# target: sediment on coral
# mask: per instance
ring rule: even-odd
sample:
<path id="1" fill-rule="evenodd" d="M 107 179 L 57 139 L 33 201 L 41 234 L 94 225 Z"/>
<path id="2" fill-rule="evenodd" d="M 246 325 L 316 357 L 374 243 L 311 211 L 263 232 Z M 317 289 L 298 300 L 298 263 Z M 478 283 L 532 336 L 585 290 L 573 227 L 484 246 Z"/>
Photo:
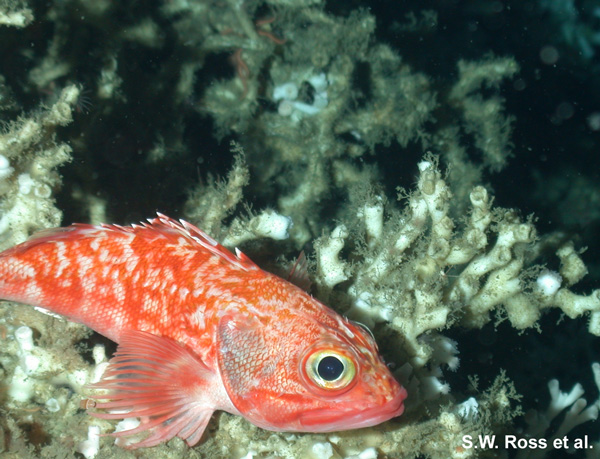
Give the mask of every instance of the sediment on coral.
<path id="1" fill-rule="evenodd" d="M 24 241 L 34 232 L 49 228 L 60 226 L 63 213 L 56 207 L 53 191 L 61 186 L 61 178 L 57 171 L 58 167 L 71 160 L 71 147 L 63 142 L 57 142 L 56 129 L 72 122 L 72 115 L 79 93 L 79 88 L 74 84 L 63 89 L 54 103 L 49 107 L 21 117 L 5 126 L 0 136 L 0 249 L 5 249 Z"/>

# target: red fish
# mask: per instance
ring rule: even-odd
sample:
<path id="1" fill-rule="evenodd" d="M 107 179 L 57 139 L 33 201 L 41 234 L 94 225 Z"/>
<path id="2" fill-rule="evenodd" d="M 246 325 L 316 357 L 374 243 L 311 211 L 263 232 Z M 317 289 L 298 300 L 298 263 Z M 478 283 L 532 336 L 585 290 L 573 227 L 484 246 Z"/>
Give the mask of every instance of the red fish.
<path id="1" fill-rule="evenodd" d="M 237 249 L 235 255 L 193 225 L 158 214 L 158 218 L 133 226 L 77 224 L 40 233 L 29 240 L 0 254 L 0 298 L 38 306 L 84 324 L 119 344 L 101 381 L 94 386 L 106 393 L 94 396 L 97 401 L 94 416 L 109 419 L 137 417 L 142 421 L 138 427 L 112 435 L 120 436 L 148 432 L 147 437 L 129 447 L 153 446 L 179 435 L 191 446 L 199 441 L 215 409 L 242 416 L 259 427 L 275 431 L 326 432 L 372 426 L 402 414 L 407 391 L 395 380 L 378 353 L 376 344 L 368 331 L 333 311 L 293 284 L 263 270 Z"/>

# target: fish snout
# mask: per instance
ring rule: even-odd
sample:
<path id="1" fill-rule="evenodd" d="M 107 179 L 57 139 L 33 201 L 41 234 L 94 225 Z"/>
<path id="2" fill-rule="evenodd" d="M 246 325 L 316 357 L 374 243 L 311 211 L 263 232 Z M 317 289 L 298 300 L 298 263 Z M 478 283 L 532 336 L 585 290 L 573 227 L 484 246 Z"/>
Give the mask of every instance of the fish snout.
<path id="1" fill-rule="evenodd" d="M 374 426 L 393 418 L 400 416 L 404 410 L 404 401 L 407 396 L 406 389 L 393 379 L 386 390 L 360 394 L 350 397 L 342 403 L 335 403 L 330 406 L 306 411 L 300 417 L 301 430 L 312 432 L 325 432 L 340 431 Z"/>

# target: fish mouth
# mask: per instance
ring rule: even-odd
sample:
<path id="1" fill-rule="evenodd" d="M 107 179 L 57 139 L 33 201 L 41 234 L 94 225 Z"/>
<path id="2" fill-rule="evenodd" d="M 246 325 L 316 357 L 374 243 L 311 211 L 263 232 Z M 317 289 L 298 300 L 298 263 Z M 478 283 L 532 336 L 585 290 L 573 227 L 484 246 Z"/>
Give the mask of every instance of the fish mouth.
<path id="1" fill-rule="evenodd" d="M 368 427 L 376 425 L 395 417 L 400 416 L 404 410 L 403 402 L 407 395 L 406 390 L 403 387 L 394 398 L 382 405 L 370 407 L 356 412 L 356 406 L 351 406 L 347 409 L 339 409 L 334 405 L 330 408 L 324 408 L 310 411 L 303 413 L 300 417 L 299 422 L 303 431 L 310 432 L 329 432 L 347 430 Z"/>

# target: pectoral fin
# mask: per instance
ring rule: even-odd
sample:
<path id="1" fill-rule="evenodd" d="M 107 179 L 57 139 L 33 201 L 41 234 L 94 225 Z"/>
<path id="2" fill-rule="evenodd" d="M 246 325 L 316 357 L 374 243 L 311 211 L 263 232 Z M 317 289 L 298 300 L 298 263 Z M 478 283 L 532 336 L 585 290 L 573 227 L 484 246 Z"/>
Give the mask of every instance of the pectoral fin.
<path id="1" fill-rule="evenodd" d="M 104 393 L 96 393 L 91 398 L 98 401 L 95 405 L 96 409 L 108 410 L 108 412 L 91 412 L 91 416 L 106 419 L 140 418 L 140 425 L 135 428 L 110 434 L 118 437 L 134 435 L 143 432 L 149 432 L 148 436 L 140 441 L 126 444 L 127 449 L 153 446 L 177 436 L 183 439 L 191 446 L 199 441 L 215 409 L 215 403 L 210 398 L 215 377 L 214 373 L 189 350 L 171 339 L 139 331 L 131 331 L 123 334 L 116 353 L 100 381 L 88 387 Z"/>

